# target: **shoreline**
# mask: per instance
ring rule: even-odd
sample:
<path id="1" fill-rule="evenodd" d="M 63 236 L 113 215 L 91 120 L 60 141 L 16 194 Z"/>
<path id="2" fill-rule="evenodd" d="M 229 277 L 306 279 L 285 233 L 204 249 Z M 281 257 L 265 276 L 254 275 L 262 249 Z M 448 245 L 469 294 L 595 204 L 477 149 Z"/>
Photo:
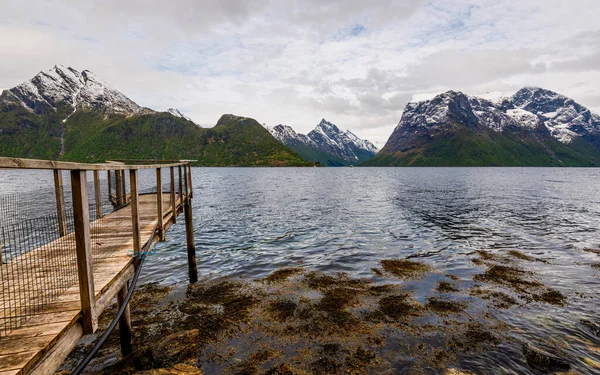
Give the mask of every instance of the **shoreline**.
<path id="1" fill-rule="evenodd" d="M 465 282 L 455 275 L 444 274 L 424 263 L 400 259 L 385 259 L 380 262 L 381 267 L 373 270 L 374 278 L 355 278 L 343 273 L 325 273 L 297 267 L 279 269 L 263 279 L 211 278 L 189 286 L 179 285 L 168 287 L 148 283 L 135 292 L 132 307 L 134 355 L 119 361 L 118 334 L 114 333 L 88 369 L 88 373 L 109 374 L 124 373 L 157 374 L 166 373 L 241 374 L 333 374 L 342 373 L 365 374 L 420 373 L 455 374 L 484 373 L 509 369 L 555 373 L 571 370 L 570 374 L 585 373 L 599 367 L 600 346 L 592 341 L 595 322 L 581 322 L 581 327 L 589 332 L 588 338 L 580 338 L 580 343 L 570 342 L 572 338 L 542 337 L 511 323 L 509 318 L 532 304 L 548 312 L 568 306 L 568 297 L 542 284 L 536 274 L 527 268 L 527 263 L 544 264 L 544 260 L 531 257 L 516 251 L 499 254 L 479 250 L 472 262 L 485 270 L 473 277 L 474 285 L 465 290 Z M 426 298 L 407 286 L 420 283 L 424 277 L 435 277 L 439 280 Z M 89 338 L 79 344 L 62 367 L 69 370 L 92 345 Z M 569 344 L 587 349 L 587 356 L 577 358 L 570 350 Z M 114 306 L 101 317 L 99 333 L 109 323 Z"/>

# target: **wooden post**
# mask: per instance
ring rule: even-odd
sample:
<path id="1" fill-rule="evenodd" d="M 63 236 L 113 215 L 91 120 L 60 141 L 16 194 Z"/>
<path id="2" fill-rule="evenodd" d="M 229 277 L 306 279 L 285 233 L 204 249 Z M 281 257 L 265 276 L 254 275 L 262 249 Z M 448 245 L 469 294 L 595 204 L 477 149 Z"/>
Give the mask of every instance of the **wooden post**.
<path id="1" fill-rule="evenodd" d="M 107 175 L 108 189 L 108 196 L 109 200 L 111 199 L 112 189 L 112 175 L 110 170 L 107 170 Z"/>
<path id="2" fill-rule="evenodd" d="M 63 188 L 62 175 L 61 171 L 54 169 L 54 177 L 55 191 L 57 210 L 57 215 L 59 227 L 59 233 L 61 237 L 65 236 L 67 233 L 67 227 L 65 211 L 64 196 Z"/>
<path id="3" fill-rule="evenodd" d="M 130 172 L 131 201 L 131 213 L 132 221 L 133 243 L 133 247 L 134 255 L 138 260 L 141 255 L 141 233 L 139 212 L 139 208 L 138 179 L 138 171 L 133 168 Z"/>
<path id="4" fill-rule="evenodd" d="M 84 334 L 89 334 L 94 332 L 98 327 L 97 313 L 95 306 L 96 302 L 95 297 L 90 235 L 89 209 L 86 171 L 80 170 L 71 170 L 71 182 L 73 201 L 73 207 L 78 275 L 80 296 L 82 312 L 82 324 Z"/>
<path id="5" fill-rule="evenodd" d="M 178 167 L 179 185 L 179 189 L 180 203 L 183 204 L 184 197 L 183 194 L 183 181 L 182 166 L 180 166 Z"/>
<path id="6" fill-rule="evenodd" d="M 99 171 L 95 170 L 94 171 L 93 173 L 94 177 L 94 183 L 95 197 L 96 215 L 96 219 L 101 219 L 102 217 L 102 208 L 101 199 L 100 182 Z"/>
<path id="7" fill-rule="evenodd" d="M 193 198 L 193 191 L 192 174 L 191 164 L 192 163 L 188 164 L 188 169 L 189 171 L 188 176 L 189 190 L 190 194 L 190 198 Z"/>
<path id="8" fill-rule="evenodd" d="M 172 213 L 173 223 L 176 223 L 177 219 L 177 209 L 175 189 L 175 178 L 174 167 L 170 167 L 170 198 L 172 209 Z"/>
<path id="9" fill-rule="evenodd" d="M 188 256 L 188 263 L 189 275 L 190 283 L 195 283 L 198 279 L 198 274 L 197 267 L 195 246 L 194 235 L 193 223 L 192 218 L 192 213 L 191 200 L 186 198 L 184 204 L 185 225 L 186 231 L 187 252 Z"/>
<path id="10" fill-rule="evenodd" d="M 120 339 L 121 353 L 124 358 L 133 352 L 132 343 L 132 330 L 130 313 L 129 304 L 125 308 L 124 312 L 119 321 L 119 329 Z M 125 284 L 118 293 L 117 296 L 118 309 L 120 309 L 123 304 L 125 299 L 128 292 L 128 286 L 126 282 Z"/>
<path id="11" fill-rule="evenodd" d="M 188 200 L 189 200 L 189 186 L 188 171 L 187 166 L 184 166 L 184 182 L 185 188 L 184 186 L 185 192 L 185 199 Z"/>
<path id="12" fill-rule="evenodd" d="M 122 188 L 122 176 L 120 171 L 119 170 L 115 170 L 115 183 L 116 187 L 115 192 L 115 204 L 118 206 L 122 205 L 122 193 L 123 195 Z"/>
<path id="13" fill-rule="evenodd" d="M 122 186 L 122 199 L 121 204 L 123 205 L 127 203 L 127 196 L 126 179 L 126 175 L 125 170 L 121 170 L 120 172 L 122 176 L 122 182 L 121 180 Z"/>
<path id="14" fill-rule="evenodd" d="M 156 168 L 156 179 L 157 193 L 156 197 L 157 203 L 157 225 L 160 242 L 165 240 L 164 226 L 163 219 L 163 212 L 162 189 L 162 173 L 161 168 Z"/>

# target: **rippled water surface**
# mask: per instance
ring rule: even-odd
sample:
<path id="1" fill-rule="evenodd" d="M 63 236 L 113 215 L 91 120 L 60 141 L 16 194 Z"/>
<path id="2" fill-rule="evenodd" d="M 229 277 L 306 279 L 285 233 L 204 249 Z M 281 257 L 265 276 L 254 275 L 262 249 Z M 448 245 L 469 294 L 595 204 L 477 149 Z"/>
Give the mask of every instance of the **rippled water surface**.
<path id="1" fill-rule="evenodd" d="M 584 356 L 600 360 L 599 354 L 589 351 L 588 344 L 600 345 L 599 340 L 581 325 L 581 318 L 600 323 L 599 312 L 600 270 L 592 268 L 591 264 L 600 262 L 599 255 L 582 251 L 586 247 L 600 248 L 600 169 L 508 168 L 398 168 L 242 169 L 194 168 L 195 194 L 193 208 L 199 272 L 204 278 L 222 275 L 254 278 L 263 277 L 279 267 L 300 265 L 312 270 L 343 271 L 355 277 L 375 278 L 371 268 L 379 267 L 379 260 L 391 258 L 417 258 L 443 272 L 457 275 L 470 287 L 472 276 L 485 270 L 473 263 L 474 251 L 483 249 L 498 253 L 514 249 L 546 261 L 527 265 L 527 269 L 537 273 L 544 284 L 565 294 L 570 301 L 567 307 L 535 303 L 499 312 L 500 319 L 518 328 L 517 340 L 534 342 L 541 337 L 568 342 L 567 351 L 578 364 Z M 187 276 L 183 224 L 177 224 L 170 230 L 168 242 L 159 244 L 157 252 L 146 266 L 144 279 L 168 283 L 185 282 Z M 486 367 L 509 373 L 536 373 L 524 365 L 519 346 L 500 346 L 499 350 L 465 360 L 465 367 L 486 372 Z M 432 276 L 408 286 L 420 301 L 431 295 L 439 276 Z M 584 373 L 595 371 L 579 363 L 575 368 Z"/>
<path id="2" fill-rule="evenodd" d="M 582 326 L 581 318 L 600 324 L 600 270 L 590 266 L 600 262 L 600 256 L 582 249 L 600 247 L 600 169 L 506 168 L 193 168 L 194 191 L 193 212 L 199 274 L 205 278 L 224 276 L 251 278 L 264 277 L 276 269 L 287 266 L 301 266 L 310 270 L 343 271 L 354 277 L 377 278 L 372 269 L 380 266 L 379 260 L 393 258 L 408 258 L 420 260 L 436 268 L 437 274 L 407 285 L 419 301 L 424 301 L 444 272 L 456 275 L 467 288 L 473 285 L 472 276 L 486 269 L 473 263 L 477 250 L 487 250 L 493 253 L 516 250 L 545 261 L 528 264 L 527 269 L 535 272 L 544 284 L 565 294 L 570 302 L 565 307 L 534 303 L 498 312 L 500 319 L 518 328 L 519 340 L 533 340 L 537 337 L 551 338 L 568 344 L 565 350 L 575 362 L 587 357 L 600 361 L 600 355 L 589 350 L 588 345 L 600 345 L 599 339 Z M 168 233 L 168 241 L 159 244 L 144 266 L 142 282 L 185 283 L 187 279 L 185 233 L 182 216 Z M 524 366 L 517 347 L 500 345 L 500 349 L 465 361 L 467 367 L 473 369 L 493 367 L 509 373 L 536 373 Z M 15 190 L 14 176 L 4 170 L 2 184 L 4 191 Z M 593 369 L 577 364 L 575 370 L 593 374 Z M 31 174 L 32 185 L 41 184 L 44 179 Z"/>
<path id="3" fill-rule="evenodd" d="M 261 277 L 280 267 L 300 264 L 312 269 L 349 272 L 355 276 L 369 276 L 379 260 L 392 257 L 419 257 L 446 271 L 469 273 L 473 267 L 470 254 L 477 249 L 516 249 L 542 257 L 566 268 L 546 276 L 564 287 L 591 292 L 598 286 L 598 274 L 591 269 L 568 269 L 575 263 L 591 262 L 595 255 L 579 251 L 584 247 L 600 244 L 600 169 L 470 168 L 230 168 L 194 168 L 194 191 L 193 212 L 199 270 L 202 275 L 228 275 L 248 277 Z M 183 224 L 177 224 L 169 232 L 170 241 L 160 244 L 146 269 L 147 279 L 175 282 L 186 280 Z"/>

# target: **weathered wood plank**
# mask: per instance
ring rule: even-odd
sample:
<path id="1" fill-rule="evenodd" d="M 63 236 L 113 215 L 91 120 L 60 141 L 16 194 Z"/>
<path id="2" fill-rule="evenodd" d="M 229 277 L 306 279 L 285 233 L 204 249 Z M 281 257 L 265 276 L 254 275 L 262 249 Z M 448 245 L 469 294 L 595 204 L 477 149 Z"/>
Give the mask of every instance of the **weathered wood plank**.
<path id="1" fill-rule="evenodd" d="M 175 176 L 174 167 L 170 167 L 170 196 L 172 212 L 176 214 L 174 215 L 173 219 L 173 221 L 175 224 L 177 220 L 176 209 L 177 202 L 175 190 Z"/>
<path id="2" fill-rule="evenodd" d="M 100 180 L 99 171 L 95 170 L 94 172 L 93 170 L 94 182 L 95 201 L 96 211 L 96 219 L 101 219 L 102 217 L 101 191 L 100 188 Z"/>
<path id="3" fill-rule="evenodd" d="M 161 168 L 156 168 L 156 179 L 157 193 L 156 197 L 157 201 L 157 231 L 162 242 L 165 238 L 163 220 L 163 205 L 162 182 L 162 172 Z"/>
<path id="4" fill-rule="evenodd" d="M 60 170 L 54 169 L 54 175 L 55 193 L 56 199 L 57 213 L 59 228 L 59 232 L 60 236 L 65 236 L 67 233 L 67 227 L 65 211 L 64 194 L 63 189 L 62 174 Z"/>
<path id="5" fill-rule="evenodd" d="M 73 212 L 74 218 L 78 275 L 81 305 L 83 316 L 82 324 L 84 333 L 93 333 L 98 327 L 98 319 L 95 307 L 95 300 L 92 256 L 91 252 L 89 212 L 86 171 L 74 170 L 71 173 L 71 182 L 73 198 Z"/>
<path id="6" fill-rule="evenodd" d="M 183 162 L 156 164 L 152 164 L 142 165 L 144 164 L 130 165 L 111 163 L 97 164 L 85 163 L 67 162 L 44 160 L 17 158 L 5 157 L 0 157 L 0 168 L 5 169 L 41 169 L 52 170 L 56 169 L 63 170 L 108 170 L 153 169 L 158 167 L 165 168 L 173 166 L 187 165 L 187 161 Z"/>
<path id="7" fill-rule="evenodd" d="M 132 330 L 130 312 L 129 305 L 126 305 L 123 313 L 119 321 L 119 329 L 120 341 L 121 353 L 123 357 L 127 356 L 133 352 L 132 345 Z M 117 297 L 118 308 L 121 309 L 125 300 L 126 296 L 128 292 L 128 287 L 126 283 L 118 292 Z"/>

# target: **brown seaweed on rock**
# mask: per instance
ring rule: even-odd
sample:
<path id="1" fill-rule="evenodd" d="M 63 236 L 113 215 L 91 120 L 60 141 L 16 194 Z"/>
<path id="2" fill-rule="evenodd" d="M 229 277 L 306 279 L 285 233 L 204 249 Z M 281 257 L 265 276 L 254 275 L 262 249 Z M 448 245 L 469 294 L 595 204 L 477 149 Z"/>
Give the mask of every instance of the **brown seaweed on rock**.
<path id="1" fill-rule="evenodd" d="M 432 271 L 433 267 L 420 262 L 403 259 L 387 259 L 385 260 L 381 260 L 380 262 L 384 271 L 389 274 L 401 279 L 409 279 L 422 277 L 423 275 Z"/>

